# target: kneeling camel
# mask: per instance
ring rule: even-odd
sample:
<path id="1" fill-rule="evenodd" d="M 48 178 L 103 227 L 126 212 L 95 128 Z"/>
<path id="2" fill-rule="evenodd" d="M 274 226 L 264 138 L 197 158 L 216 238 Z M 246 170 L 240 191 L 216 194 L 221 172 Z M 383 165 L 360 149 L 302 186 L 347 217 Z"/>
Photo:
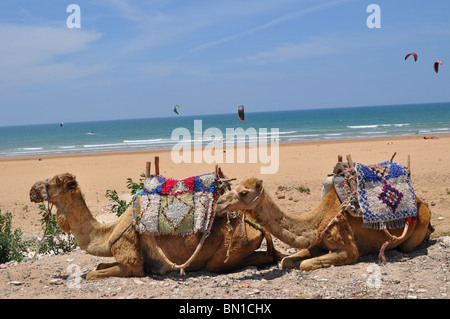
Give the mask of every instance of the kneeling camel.
<path id="1" fill-rule="evenodd" d="M 87 274 L 86 279 L 99 279 L 114 276 L 120 277 L 143 276 L 147 273 L 152 273 L 161 275 L 166 274 L 173 270 L 172 266 L 159 253 L 153 236 L 136 232 L 130 226 L 132 218 L 132 207 L 128 208 L 118 219 L 110 223 L 103 224 L 96 221 L 87 206 L 74 175 L 67 173 L 58 175 L 48 181 L 40 181 L 34 184 L 30 191 L 30 201 L 35 202 L 42 202 L 46 199 L 57 208 L 56 216 L 58 224 L 63 231 L 72 233 L 80 247 L 91 255 L 115 258 L 116 262 L 100 264 L 97 269 Z M 186 270 L 191 271 L 203 269 L 217 273 L 228 272 L 251 265 L 258 266 L 277 262 L 278 252 L 274 249 L 270 234 L 263 232 L 252 227 L 247 227 L 245 232 L 231 234 L 227 227 L 227 218 L 223 216 L 216 216 L 211 232 L 206 238 L 202 247 L 195 259 Z M 170 261 L 177 264 L 182 264 L 190 258 L 202 237 L 202 233 L 198 233 L 185 236 L 169 235 L 157 236 L 160 247 Z M 267 242 L 267 252 L 255 252 L 265 237 Z M 236 227 L 240 219 L 231 219 L 231 227 Z"/>
<path id="2" fill-rule="evenodd" d="M 341 203 L 335 189 L 330 190 L 320 203 L 317 208 L 310 212 L 299 216 L 290 215 L 283 212 L 263 189 L 262 180 L 251 178 L 240 183 L 237 188 L 223 195 L 218 199 L 216 207 L 217 212 L 222 212 L 238 210 L 246 211 L 247 215 L 280 240 L 293 247 L 300 249 L 297 253 L 282 259 L 281 266 L 288 268 L 299 267 L 303 270 L 312 270 L 325 267 L 350 264 L 356 262 L 359 256 L 377 253 L 388 239 L 383 231 L 363 228 L 361 218 L 354 217 L 345 212 L 343 218 L 336 222 L 329 224 L 340 211 Z M 417 199 L 418 214 L 416 223 L 408 228 L 406 233 L 402 236 L 403 229 L 395 229 L 391 230 L 392 235 L 403 238 L 387 245 L 386 249 L 397 248 L 405 253 L 411 251 L 428 238 L 433 229 L 430 224 L 431 213 L 428 207 L 421 201 Z"/>

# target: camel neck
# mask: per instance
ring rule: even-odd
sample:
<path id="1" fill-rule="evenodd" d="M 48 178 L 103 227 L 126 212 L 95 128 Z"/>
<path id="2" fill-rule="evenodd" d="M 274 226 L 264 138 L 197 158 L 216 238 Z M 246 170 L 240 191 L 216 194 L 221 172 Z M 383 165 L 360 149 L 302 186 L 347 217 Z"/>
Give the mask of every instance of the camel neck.
<path id="1" fill-rule="evenodd" d="M 307 248 L 313 245 L 317 235 L 317 230 L 321 220 L 321 214 L 314 211 L 300 216 L 291 215 L 283 212 L 266 193 L 264 195 L 259 204 L 249 215 L 253 216 L 258 223 L 283 242 L 295 248 Z"/>
<path id="2" fill-rule="evenodd" d="M 104 225 L 95 220 L 86 204 L 80 190 L 78 189 L 61 195 L 55 204 L 57 208 L 57 219 L 61 229 L 66 232 L 71 232 L 74 236 L 79 246 L 89 253 L 93 253 L 99 256 L 110 256 L 110 247 L 103 245 L 108 242 L 107 239 L 111 233 L 112 229 L 108 224 Z"/>

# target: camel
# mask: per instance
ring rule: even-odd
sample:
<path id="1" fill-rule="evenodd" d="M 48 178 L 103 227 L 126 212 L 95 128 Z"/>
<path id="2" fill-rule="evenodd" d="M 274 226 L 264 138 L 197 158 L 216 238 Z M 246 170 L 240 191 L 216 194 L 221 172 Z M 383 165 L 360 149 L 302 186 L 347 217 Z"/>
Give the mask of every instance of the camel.
<path id="1" fill-rule="evenodd" d="M 298 252 L 282 259 L 280 267 L 285 268 L 299 268 L 303 270 L 313 270 L 325 267 L 350 264 L 356 262 L 360 256 L 377 253 L 389 238 L 382 230 L 363 228 L 361 218 L 352 216 L 345 211 L 340 218 L 334 219 L 340 211 L 341 202 L 334 188 L 329 191 L 315 209 L 308 213 L 298 216 L 284 213 L 275 203 L 263 187 L 263 181 L 256 178 L 251 178 L 240 183 L 236 188 L 220 197 L 216 204 L 216 211 L 222 213 L 232 210 L 246 210 L 246 214 L 266 230 L 283 242 L 299 250 Z M 418 210 L 417 223 L 409 225 L 405 234 L 401 236 L 403 229 L 394 229 L 390 230 L 393 235 L 403 239 L 387 244 L 386 249 L 396 248 L 403 252 L 411 252 L 429 236 L 433 230 L 430 224 L 431 212 L 423 202 L 416 198 Z"/>
<path id="2" fill-rule="evenodd" d="M 106 278 L 111 276 L 122 277 L 141 277 L 149 273 L 164 275 L 174 270 L 167 260 L 162 257 L 158 250 L 153 236 L 135 231 L 130 227 L 132 219 L 132 207 L 128 208 L 118 219 L 110 223 L 102 224 L 95 220 L 84 199 L 74 175 L 67 173 L 54 176 L 52 179 L 35 183 L 30 190 L 30 201 L 35 202 L 42 202 L 46 200 L 57 208 L 56 216 L 59 227 L 65 232 L 71 232 L 81 248 L 91 255 L 116 258 L 114 263 L 100 263 L 97 268 L 87 274 L 86 279 L 91 280 Z M 215 273 L 231 272 L 250 265 L 261 266 L 279 262 L 279 254 L 274 248 L 270 234 L 252 227 L 245 227 L 245 231 L 234 232 L 233 237 L 227 227 L 227 219 L 225 215 L 215 216 L 212 229 L 195 259 L 185 271 L 194 271 L 202 269 Z M 160 248 L 171 262 L 181 264 L 190 258 L 197 246 L 202 236 L 201 231 L 194 234 L 184 236 L 176 235 L 166 235 L 156 236 Z M 265 237 L 267 244 L 267 252 L 260 251 L 256 252 Z M 239 227 L 241 220 L 237 218 L 230 218 L 231 227 Z"/>

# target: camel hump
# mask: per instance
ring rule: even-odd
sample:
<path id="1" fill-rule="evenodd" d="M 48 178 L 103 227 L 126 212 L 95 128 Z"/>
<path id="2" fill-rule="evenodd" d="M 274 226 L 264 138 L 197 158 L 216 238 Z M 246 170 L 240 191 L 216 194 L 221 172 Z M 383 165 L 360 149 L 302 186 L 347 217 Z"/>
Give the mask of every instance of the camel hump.
<path id="1" fill-rule="evenodd" d="M 337 174 L 334 178 L 334 185 L 336 190 L 342 201 L 349 201 L 357 209 L 353 212 L 363 218 L 363 227 L 376 229 L 391 228 L 403 228 L 408 220 L 417 216 L 417 206 L 413 187 L 410 180 L 409 171 L 405 166 L 395 162 L 387 161 L 379 164 L 367 166 L 359 163 L 354 163 L 354 169 L 348 170 L 344 170 L 344 174 Z"/>

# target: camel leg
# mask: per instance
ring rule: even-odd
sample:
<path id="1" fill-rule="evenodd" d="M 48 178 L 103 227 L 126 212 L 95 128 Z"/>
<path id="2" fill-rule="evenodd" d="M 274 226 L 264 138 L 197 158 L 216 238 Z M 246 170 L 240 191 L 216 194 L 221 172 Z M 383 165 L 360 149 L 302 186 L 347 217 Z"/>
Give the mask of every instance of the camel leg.
<path id="1" fill-rule="evenodd" d="M 226 264 L 224 261 L 226 258 L 226 249 L 218 250 L 214 256 L 206 263 L 205 268 L 207 271 L 215 273 L 222 272 L 228 272 L 249 266 L 261 266 L 269 264 L 274 262 L 275 260 L 274 256 L 270 255 L 263 251 L 257 252 L 253 251 L 259 247 L 248 247 L 250 254 L 241 260 L 243 254 L 245 254 L 245 250 L 240 250 L 239 255 L 232 252 Z"/>
<path id="2" fill-rule="evenodd" d="M 104 269 L 92 271 L 86 275 L 86 280 L 95 280 L 102 279 L 110 277 L 141 277 L 146 276 L 142 267 L 136 267 L 132 268 L 117 263 L 116 265 Z"/>
<path id="3" fill-rule="evenodd" d="M 273 246 L 270 235 L 251 228 L 247 228 L 248 234 L 239 236 L 235 235 L 231 244 L 232 248 L 227 263 L 223 262 L 228 258 L 226 257 L 230 242 L 226 239 L 221 243 L 216 252 L 208 261 L 205 266 L 205 269 L 210 272 L 228 272 L 251 265 L 256 266 L 261 266 L 273 263 L 276 259 L 276 254 L 278 253 Z M 267 241 L 267 252 L 255 252 L 259 247 L 264 237 L 271 239 Z M 269 255 L 269 250 L 272 253 Z M 254 236 L 256 232 L 258 235 Z"/>
<path id="4" fill-rule="evenodd" d="M 309 249 L 302 249 L 300 250 L 296 253 L 286 257 L 282 259 L 280 266 L 282 268 L 298 268 L 300 265 L 301 261 L 305 259 L 315 257 L 324 254 L 324 251 L 322 250 L 318 247 L 313 247 Z"/>
<path id="5" fill-rule="evenodd" d="M 266 255 L 268 256 L 272 256 L 274 259 L 274 261 L 281 261 L 286 255 L 278 251 L 274 246 L 271 234 L 265 231 L 263 231 L 264 236 L 266 240 L 266 244 L 267 248 Z"/>
<path id="6" fill-rule="evenodd" d="M 117 262 L 113 262 L 111 263 L 101 263 L 97 266 L 96 270 L 101 270 L 109 268 L 114 266 L 118 264 Z"/>
<path id="7" fill-rule="evenodd" d="M 264 266 L 274 262 L 274 260 L 275 260 L 273 256 L 269 255 L 268 256 L 266 252 L 255 252 L 245 258 L 234 265 L 233 266 L 230 270 L 239 269 L 244 268 L 248 266 Z"/>
<path id="8" fill-rule="evenodd" d="M 109 241 L 111 252 L 116 261 L 112 263 L 104 263 L 99 265 L 96 270 L 87 274 L 86 279 L 91 280 L 113 277 L 140 277 L 145 276 L 142 254 L 139 238 L 136 232 L 128 230 L 128 226 L 124 225 L 122 227 L 118 227 L 110 236 Z"/>
<path id="9" fill-rule="evenodd" d="M 304 260 L 300 263 L 300 270 L 314 270 L 320 268 L 350 264 L 356 262 L 359 256 L 359 251 L 353 236 L 352 230 L 347 220 L 332 225 L 325 234 L 324 238 L 322 240 L 321 245 L 331 252 L 317 257 Z"/>
<path id="10" fill-rule="evenodd" d="M 355 253 L 352 248 L 351 250 L 345 249 L 338 249 L 336 250 L 324 255 L 302 261 L 300 265 L 300 269 L 307 271 L 332 266 L 336 266 L 350 264 L 355 262 L 358 258 L 357 248 Z"/>

